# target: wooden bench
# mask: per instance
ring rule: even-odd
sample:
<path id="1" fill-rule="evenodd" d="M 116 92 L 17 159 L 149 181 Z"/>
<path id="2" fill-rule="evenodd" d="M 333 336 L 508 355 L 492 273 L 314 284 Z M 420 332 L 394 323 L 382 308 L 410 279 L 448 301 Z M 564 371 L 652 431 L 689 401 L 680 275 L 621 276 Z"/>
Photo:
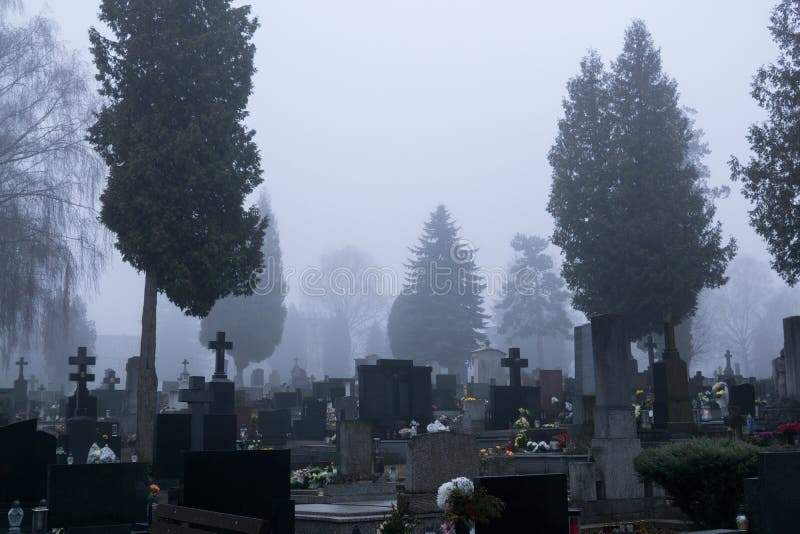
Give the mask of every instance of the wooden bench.
<path id="1" fill-rule="evenodd" d="M 161 504 L 156 509 L 156 513 L 149 532 L 153 534 L 207 534 L 211 533 L 224 534 L 265 534 L 269 532 L 269 523 L 265 520 L 173 505 Z"/>

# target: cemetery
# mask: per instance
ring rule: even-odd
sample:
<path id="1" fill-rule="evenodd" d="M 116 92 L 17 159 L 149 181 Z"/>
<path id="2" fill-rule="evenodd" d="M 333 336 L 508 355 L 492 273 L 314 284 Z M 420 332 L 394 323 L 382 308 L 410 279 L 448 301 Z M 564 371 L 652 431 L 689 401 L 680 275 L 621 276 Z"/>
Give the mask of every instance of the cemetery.
<path id="1" fill-rule="evenodd" d="M 0 534 L 799 534 L 800 518 L 800 0 L 730 3 L 560 2 L 252 2 L 237 0 L 0 0 Z M 610 27 L 622 37 L 616 56 L 606 56 Z M 680 86 L 672 70 L 691 80 Z"/>
<path id="2" fill-rule="evenodd" d="M 602 315 L 575 329 L 575 368 L 581 370 L 577 381 L 563 380 L 560 371 L 540 370 L 536 385 L 523 386 L 521 377 L 528 363 L 517 348 L 496 352 L 493 375 L 506 371 L 505 383 L 460 382 L 455 374 L 431 376 L 431 368 L 408 360 L 382 359 L 358 366 L 356 377 L 326 378 L 295 390 L 252 397 L 241 393 L 226 376 L 224 355 L 236 345 L 221 332 L 207 344 L 216 357 L 208 377 L 189 374 L 184 360 L 177 392 L 160 391 L 160 411 L 155 420 L 155 447 L 152 463 L 138 460 L 131 430 L 122 423 L 131 408 L 109 369 L 99 389 L 90 389 L 103 356 L 89 355 L 84 347 L 68 358 L 75 392 L 52 402 L 60 409 L 48 411 L 41 403 L 15 394 L 12 412 L 16 418 L 0 428 L 2 495 L 10 523 L 20 509 L 22 532 L 50 532 L 37 523 L 71 532 L 170 532 L 168 525 L 189 524 L 238 533 L 233 524 L 253 525 L 243 532 L 349 533 L 371 532 L 384 522 L 404 524 L 408 532 L 439 532 L 448 495 L 488 513 L 478 522 L 449 507 L 450 521 L 467 523 L 478 532 L 528 532 L 532 520 L 542 532 L 591 532 L 605 525 L 645 525 L 660 532 L 682 532 L 694 526 L 735 526 L 736 515 L 747 518 L 751 532 L 791 532 L 794 519 L 782 503 L 793 494 L 800 455 L 800 380 L 787 374 L 761 381 L 737 375 L 730 365 L 730 353 L 720 377 L 689 377 L 675 345 L 673 325 L 664 323 L 664 347 L 649 369 L 639 372 L 632 364 L 621 315 Z M 724 515 L 712 506 L 699 510 L 682 502 L 681 488 L 658 467 L 658 452 L 693 445 L 705 455 L 719 447 L 727 442 L 743 466 Z M 800 316 L 784 320 L 785 348 L 780 358 L 791 374 L 800 368 L 800 344 L 792 343 L 800 330 Z M 732 476 L 717 465 L 704 485 L 713 492 L 713 477 Z M 24 362 L 19 360 L 19 380 L 24 380 Z"/>

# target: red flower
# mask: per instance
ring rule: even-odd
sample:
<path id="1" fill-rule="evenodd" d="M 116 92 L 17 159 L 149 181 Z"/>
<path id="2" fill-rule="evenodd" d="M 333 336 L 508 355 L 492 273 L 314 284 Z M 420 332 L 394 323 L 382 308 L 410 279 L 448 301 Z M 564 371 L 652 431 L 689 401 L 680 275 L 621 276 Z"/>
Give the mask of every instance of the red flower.
<path id="1" fill-rule="evenodd" d="M 468 502 L 466 506 L 467 512 L 467 514 L 470 520 L 474 522 L 475 521 L 477 517 L 475 511 L 475 507 L 473 503 L 472 502 Z"/>

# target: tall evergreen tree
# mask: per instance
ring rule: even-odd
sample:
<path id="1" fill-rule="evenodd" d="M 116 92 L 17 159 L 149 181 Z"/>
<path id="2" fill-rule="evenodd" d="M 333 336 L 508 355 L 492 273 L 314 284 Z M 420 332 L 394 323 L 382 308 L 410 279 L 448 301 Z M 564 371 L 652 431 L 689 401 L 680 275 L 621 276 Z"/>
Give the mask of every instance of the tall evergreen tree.
<path id="1" fill-rule="evenodd" d="M 263 264 L 261 249 L 266 224 L 255 207 L 243 208 L 244 199 L 262 181 L 259 154 L 253 139 L 254 131 L 244 128 L 247 101 L 252 89 L 254 46 L 251 41 L 258 22 L 250 17 L 250 7 L 231 7 L 231 0 L 102 0 L 99 18 L 111 30 L 108 38 L 92 27 L 89 34 L 101 93 L 107 99 L 88 136 L 111 170 L 102 199 L 101 221 L 116 234 L 116 245 L 123 259 L 145 275 L 138 391 L 137 450 L 140 460 L 151 461 L 157 384 L 155 368 L 156 296 L 160 291 L 189 315 L 205 316 L 218 299 L 229 294 L 249 294 L 249 275 Z"/>
<path id="2" fill-rule="evenodd" d="M 732 178 L 743 181 L 743 194 L 755 205 L 749 213 L 751 225 L 765 239 L 772 258 L 772 266 L 785 281 L 793 286 L 800 280 L 800 181 L 800 171 L 797 155 L 800 150 L 800 51 L 800 0 L 782 0 L 773 11 L 769 29 L 780 51 L 779 56 L 775 63 L 763 66 L 757 72 L 753 80 L 751 95 L 767 113 L 767 120 L 751 126 L 747 137 L 754 155 L 745 166 L 735 158 L 731 158 Z"/>
<path id="3" fill-rule="evenodd" d="M 512 240 L 511 245 L 516 254 L 510 270 L 508 282 L 504 285 L 502 299 L 495 307 L 501 311 L 498 329 L 498 334 L 505 335 L 508 340 L 524 338 L 535 338 L 539 365 L 544 365 L 544 338 L 548 336 L 557 337 L 568 337 L 572 323 L 567 314 L 566 307 L 569 300 L 569 294 L 564 288 L 564 281 L 553 270 L 553 259 L 545 252 L 549 242 L 542 237 L 517 234 Z"/>
<path id="4" fill-rule="evenodd" d="M 270 223 L 266 230 L 262 250 L 264 264 L 261 270 L 253 274 L 252 281 L 254 292 L 251 296 L 230 296 L 217 301 L 208 316 L 201 320 L 200 341 L 203 345 L 213 338 L 216 331 L 225 331 L 234 343 L 234 347 L 231 352 L 236 366 L 235 383 L 240 386 L 244 385 L 243 378 L 244 369 L 252 362 L 259 362 L 271 357 L 281 339 L 287 311 L 284 303 L 286 292 L 286 286 L 283 275 L 283 266 L 277 224 L 271 210 L 267 196 L 262 194 L 259 203 L 259 212 Z"/>
<path id="5" fill-rule="evenodd" d="M 713 192 L 708 188 L 702 169 L 698 167 L 697 141 L 690 118 L 678 105 L 677 83 L 662 72 L 660 54 L 643 22 L 635 21 L 626 31 L 623 51 L 607 73 L 597 55 L 591 52 L 582 62 L 580 74 L 568 83 L 568 97 L 563 101 L 564 117 L 558 124 L 559 133 L 548 157 L 554 172 L 548 210 L 556 220 L 553 241 L 565 254 L 562 273 L 573 294 L 573 306 L 589 315 L 600 313 L 619 313 L 626 317 L 627 336 L 632 340 L 657 329 L 667 316 L 677 323 L 695 311 L 699 290 L 724 284 L 724 269 L 735 252 L 735 241 L 723 245 L 721 224 L 714 222 Z"/>
<path id="6" fill-rule="evenodd" d="M 403 291 L 394 301 L 388 321 L 388 334 L 393 355 L 424 361 L 435 361 L 456 373 L 465 374 L 464 364 L 470 352 L 478 348 L 486 338 L 484 331 L 487 317 L 484 313 L 482 292 L 485 286 L 478 276 L 473 251 L 458 237 L 458 229 L 445 206 L 439 204 L 425 225 L 417 246 L 410 248 L 413 256 L 406 264 L 407 273 Z"/>

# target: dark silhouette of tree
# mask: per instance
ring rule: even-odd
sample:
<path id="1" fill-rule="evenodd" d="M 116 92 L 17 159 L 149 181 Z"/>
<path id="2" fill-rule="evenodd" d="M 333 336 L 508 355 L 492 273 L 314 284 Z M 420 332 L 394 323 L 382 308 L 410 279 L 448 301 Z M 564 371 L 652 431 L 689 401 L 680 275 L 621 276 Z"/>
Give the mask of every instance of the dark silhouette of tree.
<path id="1" fill-rule="evenodd" d="M 244 128 L 247 102 L 252 89 L 254 46 L 251 41 L 257 26 L 248 6 L 233 8 L 229 0 L 144 0 L 140 1 L 102 0 L 99 19 L 109 27 L 109 38 L 92 27 L 90 37 L 101 93 L 106 100 L 88 137 L 111 170 L 102 199 L 101 221 L 116 234 L 116 245 L 123 259 L 145 275 L 137 409 L 137 450 L 140 460 L 151 461 L 157 384 L 155 368 L 156 294 L 163 293 L 188 315 L 205 316 L 221 296 L 250 294 L 250 274 L 264 263 L 261 250 L 266 222 L 260 218 L 257 208 L 244 209 L 243 201 L 262 181 L 260 162 L 253 131 Z"/>
<path id="2" fill-rule="evenodd" d="M 800 86 L 797 82 L 800 72 L 800 3 L 796 0 L 783 0 L 773 10 L 769 29 L 780 51 L 777 62 L 761 67 L 753 79 L 751 95 L 767 113 L 767 120 L 751 125 L 747 138 L 754 156 L 744 166 L 734 156 L 730 162 L 733 179 L 743 181 L 743 194 L 755 205 L 749 213 L 751 225 L 765 240 L 772 259 L 771 265 L 788 284 L 795 285 L 800 277 L 800 203 L 796 200 L 800 194 L 800 169 L 796 155 L 800 149 L 800 115 L 797 110 L 800 105 Z"/>
<path id="3" fill-rule="evenodd" d="M 260 362 L 272 356 L 281 339 L 287 311 L 284 303 L 286 292 L 278 229 L 266 195 L 262 195 L 259 202 L 259 213 L 270 222 L 266 230 L 262 249 L 264 264 L 260 271 L 253 274 L 254 294 L 249 296 L 228 296 L 216 302 L 209 315 L 201 320 L 200 341 L 203 345 L 213 338 L 217 331 L 225 331 L 234 343 L 231 353 L 236 366 L 235 383 L 239 386 L 244 386 L 243 377 L 245 368 L 252 362 Z"/>
<path id="4" fill-rule="evenodd" d="M 445 206 L 439 205 L 425 225 L 417 246 L 410 248 L 412 255 L 407 264 L 406 280 L 401 294 L 395 299 L 388 320 L 388 335 L 393 356 L 430 362 L 436 361 L 454 373 L 465 375 L 464 363 L 471 351 L 480 347 L 486 338 L 484 331 L 487 317 L 484 313 L 482 292 L 485 286 L 477 273 L 473 249 L 458 236 L 458 230 Z"/>
<path id="5" fill-rule="evenodd" d="M 687 112 L 679 107 L 676 82 L 662 72 L 660 54 L 643 22 L 635 21 L 626 32 L 623 50 L 608 72 L 593 51 L 581 63 L 580 74 L 567 83 L 568 95 L 563 102 L 564 116 L 558 123 L 559 133 L 548 157 L 554 172 L 548 210 L 556 220 L 552 242 L 561 248 L 564 255 L 562 274 L 573 294 L 573 306 L 587 314 L 618 313 L 625 316 L 628 337 L 633 340 L 658 329 L 665 318 L 679 322 L 695 310 L 699 290 L 725 284 L 725 267 L 736 251 L 734 240 L 723 246 L 721 224 L 714 222 L 716 191 L 710 189 L 698 161 L 703 149 Z"/>
<path id="6" fill-rule="evenodd" d="M 536 342 L 539 366 L 544 365 L 544 337 L 569 337 L 572 323 L 567 314 L 569 294 L 564 288 L 565 284 L 558 274 L 553 271 L 553 259 L 545 252 L 549 242 L 542 237 L 517 234 L 510 243 L 516 255 L 509 272 L 509 279 L 503 288 L 502 300 L 495 307 L 500 311 L 498 333 L 505 336 L 508 340 L 524 338 L 535 338 Z"/>

